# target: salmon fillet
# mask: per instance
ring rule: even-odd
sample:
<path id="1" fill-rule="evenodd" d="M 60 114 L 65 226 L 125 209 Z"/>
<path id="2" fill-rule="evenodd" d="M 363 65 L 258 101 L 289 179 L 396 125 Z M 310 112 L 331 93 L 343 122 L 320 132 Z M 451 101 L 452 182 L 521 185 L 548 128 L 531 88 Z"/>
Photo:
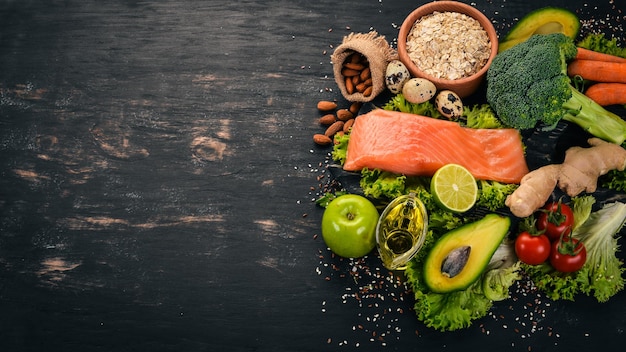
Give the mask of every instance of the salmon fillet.
<path id="1" fill-rule="evenodd" d="M 348 171 L 359 171 L 364 168 L 378 169 L 408 176 L 432 176 L 438 168 L 450 163 L 460 164 L 469 170 L 477 179 L 490 180 L 506 183 L 519 183 L 522 177 L 529 172 L 524 154 L 521 136 L 517 129 L 474 129 L 461 127 L 459 123 L 406 113 L 376 109 L 368 113 L 357 117 L 351 130 L 345 162 L 343 168 Z"/>

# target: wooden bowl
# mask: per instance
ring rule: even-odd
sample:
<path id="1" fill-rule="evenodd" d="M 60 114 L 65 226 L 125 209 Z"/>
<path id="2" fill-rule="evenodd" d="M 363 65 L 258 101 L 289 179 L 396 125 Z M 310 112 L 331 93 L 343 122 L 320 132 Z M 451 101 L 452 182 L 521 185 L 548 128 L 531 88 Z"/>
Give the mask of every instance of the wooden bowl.
<path id="1" fill-rule="evenodd" d="M 398 39 L 398 55 L 401 62 L 403 62 L 413 76 L 427 79 L 434 83 L 438 90 L 448 89 L 456 93 L 461 97 L 466 97 L 475 92 L 483 81 L 487 71 L 490 65 L 498 51 L 498 39 L 496 31 L 493 25 L 487 17 L 481 12 L 472 6 L 456 1 L 436 1 L 426 4 L 416 9 L 407 16 L 400 28 Z M 431 14 L 435 12 L 455 12 L 465 14 L 477 20 L 487 33 L 491 46 L 490 54 L 487 62 L 479 71 L 472 75 L 453 80 L 438 78 L 421 71 L 408 55 L 407 48 L 407 37 L 416 21 L 426 15 Z"/>

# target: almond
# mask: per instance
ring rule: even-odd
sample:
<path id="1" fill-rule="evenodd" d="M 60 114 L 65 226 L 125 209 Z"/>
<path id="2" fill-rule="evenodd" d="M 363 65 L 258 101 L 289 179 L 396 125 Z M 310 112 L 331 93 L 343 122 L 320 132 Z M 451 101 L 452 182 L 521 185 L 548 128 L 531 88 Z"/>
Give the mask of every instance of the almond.
<path id="1" fill-rule="evenodd" d="M 363 70 L 366 67 L 362 64 L 358 63 L 347 62 L 342 65 L 346 68 L 359 71 Z"/>
<path id="2" fill-rule="evenodd" d="M 320 116 L 319 122 L 320 124 L 328 126 L 332 124 L 336 121 L 336 118 L 334 114 L 327 114 L 321 117 Z"/>
<path id="3" fill-rule="evenodd" d="M 344 123 L 343 130 L 344 133 L 349 133 L 350 131 L 350 129 L 354 123 L 355 120 L 354 119 L 350 119 Z"/>
<path id="4" fill-rule="evenodd" d="M 343 68 L 341 72 L 344 77 L 347 77 L 360 76 L 361 71 L 351 69 L 347 68 Z"/>
<path id="5" fill-rule="evenodd" d="M 360 110 L 362 103 L 358 102 L 353 102 L 349 108 L 349 111 L 354 115 L 352 116 L 356 116 Z"/>
<path id="6" fill-rule="evenodd" d="M 317 109 L 321 111 L 329 111 L 333 110 L 337 108 L 337 104 L 335 102 L 329 101 L 319 101 L 317 105 Z"/>
<path id="7" fill-rule="evenodd" d="M 363 93 L 364 97 L 365 95 L 366 97 L 371 95 L 373 90 L 373 86 L 368 86 L 370 87 L 367 87 Z"/>
<path id="8" fill-rule="evenodd" d="M 333 136 L 338 132 L 343 130 L 344 122 L 342 121 L 336 121 L 336 122 L 329 126 L 326 130 L 324 134 L 328 137 L 332 137 Z"/>
<path id="9" fill-rule="evenodd" d="M 361 81 L 365 81 L 369 78 L 371 77 L 371 71 L 369 67 L 367 67 L 360 71 L 359 76 L 361 80 Z"/>
<path id="10" fill-rule="evenodd" d="M 313 137 L 314 144 L 315 143 L 322 146 L 330 145 L 332 143 L 332 139 L 329 137 L 323 134 L 314 134 Z"/>
<path id="11" fill-rule="evenodd" d="M 349 94 L 353 94 L 355 89 L 354 84 L 351 78 L 350 77 L 346 77 L 345 82 L 346 90 L 348 93 Z"/>
<path id="12" fill-rule="evenodd" d="M 336 115 L 338 120 L 346 122 L 344 121 L 346 121 L 353 118 L 354 116 L 349 110 L 345 109 L 339 109 L 341 110 L 337 110 Z"/>

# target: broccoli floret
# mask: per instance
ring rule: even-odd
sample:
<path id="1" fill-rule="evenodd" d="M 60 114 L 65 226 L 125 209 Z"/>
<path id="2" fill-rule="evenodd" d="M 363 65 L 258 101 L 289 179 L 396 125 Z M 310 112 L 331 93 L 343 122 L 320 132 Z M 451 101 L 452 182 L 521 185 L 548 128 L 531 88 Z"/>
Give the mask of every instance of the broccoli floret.
<path id="1" fill-rule="evenodd" d="M 487 74 L 487 100 L 504 125 L 522 130 L 533 128 L 539 124 L 548 130 L 552 128 L 562 119 L 576 124 L 594 136 L 620 145 L 626 138 L 626 122 L 617 115 L 605 109 L 576 89 L 567 74 L 567 63 L 576 57 L 577 48 L 572 39 L 560 33 L 534 35 L 526 41 L 498 54 L 492 62 Z"/>

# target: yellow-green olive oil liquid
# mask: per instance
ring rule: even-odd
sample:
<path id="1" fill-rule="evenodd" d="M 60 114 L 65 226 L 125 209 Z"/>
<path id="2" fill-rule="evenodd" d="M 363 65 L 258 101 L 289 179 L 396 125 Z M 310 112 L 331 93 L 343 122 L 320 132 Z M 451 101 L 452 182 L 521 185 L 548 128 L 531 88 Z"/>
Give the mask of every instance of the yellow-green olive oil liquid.
<path id="1" fill-rule="evenodd" d="M 421 201 L 412 194 L 406 196 L 402 196 L 392 201 L 383 212 L 380 217 L 377 229 L 377 241 L 379 253 L 384 266 L 391 270 L 402 270 L 410 260 L 418 251 L 423 243 L 427 228 L 427 218 L 426 211 Z"/>

